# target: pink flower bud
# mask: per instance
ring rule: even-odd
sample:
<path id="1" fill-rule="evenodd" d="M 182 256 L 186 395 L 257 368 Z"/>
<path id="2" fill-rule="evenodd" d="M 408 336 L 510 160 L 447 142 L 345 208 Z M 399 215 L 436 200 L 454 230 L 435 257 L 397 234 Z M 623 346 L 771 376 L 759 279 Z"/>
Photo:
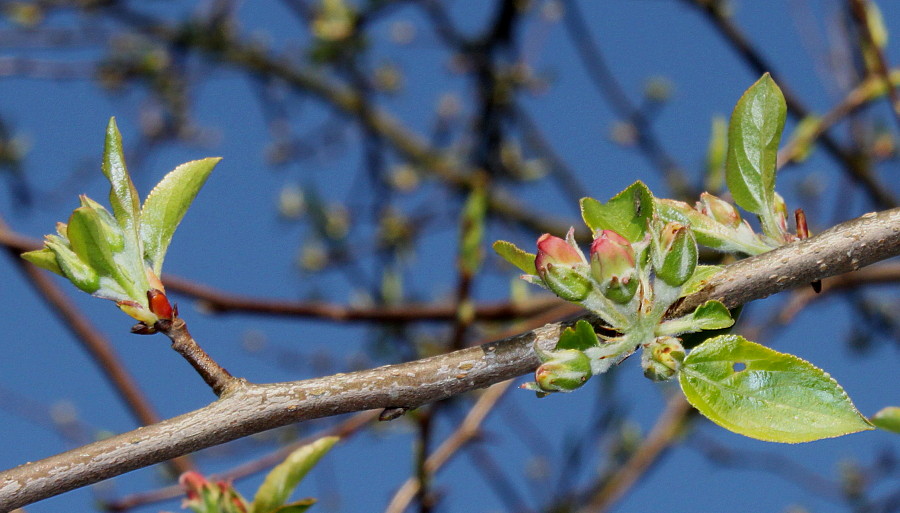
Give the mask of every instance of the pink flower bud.
<path id="1" fill-rule="evenodd" d="M 187 496 L 187 500 L 195 500 L 199 498 L 202 491 L 206 488 L 211 488 L 211 483 L 202 475 L 195 471 L 189 471 L 182 474 L 179 479 L 179 484 L 185 491 Z"/>
<path id="2" fill-rule="evenodd" d="M 536 271 L 545 285 L 556 294 L 563 299 L 576 302 L 585 299 L 590 292 L 591 288 L 590 280 L 584 274 L 587 262 L 581 252 L 573 243 L 545 233 L 537 241 L 538 250 L 535 260 Z M 576 268 L 585 267 L 584 271 Z"/>
<path id="3" fill-rule="evenodd" d="M 637 281 L 634 277 L 635 271 L 635 256 L 634 251 L 629 241 L 613 230 L 603 230 L 593 242 L 590 251 L 590 264 L 593 277 L 601 284 L 601 290 L 605 296 L 617 302 L 624 303 L 632 298 L 637 288 Z"/>

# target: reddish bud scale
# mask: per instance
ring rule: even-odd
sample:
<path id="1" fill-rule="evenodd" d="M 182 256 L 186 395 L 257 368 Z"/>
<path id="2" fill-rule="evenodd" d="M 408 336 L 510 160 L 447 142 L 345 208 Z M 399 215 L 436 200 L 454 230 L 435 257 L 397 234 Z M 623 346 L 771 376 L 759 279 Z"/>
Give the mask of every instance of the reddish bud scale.
<path id="1" fill-rule="evenodd" d="M 166 296 L 164 293 L 157 289 L 152 289 L 147 292 L 150 311 L 160 318 L 169 320 L 173 319 L 173 309 Z"/>
<path id="2" fill-rule="evenodd" d="M 809 233 L 807 221 L 805 214 L 802 208 L 795 209 L 795 218 L 797 230 L 797 235 L 799 239 L 805 239 L 809 237 Z"/>

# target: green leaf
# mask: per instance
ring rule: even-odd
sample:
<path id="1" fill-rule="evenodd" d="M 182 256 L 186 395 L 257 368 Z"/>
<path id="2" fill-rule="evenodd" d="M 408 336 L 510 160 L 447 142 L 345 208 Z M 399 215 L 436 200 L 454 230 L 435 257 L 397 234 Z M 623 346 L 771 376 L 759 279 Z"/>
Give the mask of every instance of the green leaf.
<path id="1" fill-rule="evenodd" d="M 878 428 L 896 433 L 900 433 L 900 407 L 892 406 L 884 408 L 871 417 L 870 421 Z"/>
<path id="2" fill-rule="evenodd" d="M 735 335 L 723 335 L 708 340 L 694 349 L 685 360 L 679 375 L 681 388 L 689 402 L 710 420 L 729 430 L 753 438 L 774 442 L 797 443 L 838 436 L 874 428 L 856 409 L 839 384 L 824 371 L 795 356 L 778 352 Z"/>
<path id="3" fill-rule="evenodd" d="M 582 216 L 586 224 L 595 234 L 599 231 L 607 229 L 615 231 L 633 243 L 643 239 L 647 229 L 647 221 L 653 216 L 654 210 L 653 196 L 647 187 L 642 182 L 637 181 L 604 204 L 592 198 L 582 198 L 581 203 Z"/>
<path id="4" fill-rule="evenodd" d="M 742 95 L 733 112 L 729 127 L 729 142 L 726 163 L 726 182 L 736 203 L 744 209 L 765 217 L 771 212 L 774 201 L 774 186 L 778 147 L 786 117 L 786 106 L 783 94 L 767 72 Z"/>
<path id="5" fill-rule="evenodd" d="M 43 269 L 53 272 L 62 276 L 65 276 L 57 261 L 55 253 L 47 247 L 41 249 L 23 253 L 19 256 L 27 261 Z"/>
<path id="6" fill-rule="evenodd" d="M 68 222 L 67 233 L 72 251 L 84 262 L 88 264 L 98 275 L 111 277 L 120 283 L 128 281 L 128 277 L 123 276 L 120 269 L 114 259 L 111 248 L 107 239 L 107 233 L 98 213 L 90 207 L 83 206 L 74 210 Z"/>
<path id="7" fill-rule="evenodd" d="M 185 163 L 177 167 L 163 178 L 150 193 L 144 203 L 141 213 L 141 236 L 146 260 L 156 274 L 160 275 L 165 254 L 174 232 L 187 210 L 220 158 L 208 158 Z"/>
<path id="8" fill-rule="evenodd" d="M 590 323 L 584 320 L 579 320 L 576 324 L 574 328 L 570 327 L 565 329 L 561 335 L 556 346 L 556 350 L 569 349 L 574 349 L 582 351 L 592 347 L 596 347 L 600 345 L 597 335 Z"/>
<path id="9" fill-rule="evenodd" d="M 140 206 L 138 194 L 127 170 L 120 134 L 114 116 L 108 123 L 103 155 L 102 171 L 112 185 L 109 196 L 114 215 L 126 236 L 137 242 L 140 223 Z"/>
<path id="10" fill-rule="evenodd" d="M 693 327 L 705 330 L 723 329 L 732 326 L 734 322 L 729 311 L 722 302 L 714 300 L 710 300 L 696 308 L 692 314 L 692 323 Z"/>
<path id="11" fill-rule="evenodd" d="M 527 274 L 534 275 L 538 275 L 534 263 L 536 255 L 526 252 L 512 243 L 502 240 L 494 242 L 492 246 L 495 252 L 507 261 Z"/>
<path id="12" fill-rule="evenodd" d="M 338 437 L 324 437 L 300 448 L 293 452 L 267 475 L 264 481 L 257 491 L 254 499 L 251 513 L 270 513 L 283 505 L 297 485 L 322 456 L 327 453 L 338 440 Z"/>
<path id="13" fill-rule="evenodd" d="M 682 286 L 681 296 L 687 296 L 699 291 L 708 283 L 710 279 L 723 270 L 723 267 L 714 265 L 697 265 L 693 274 Z"/>

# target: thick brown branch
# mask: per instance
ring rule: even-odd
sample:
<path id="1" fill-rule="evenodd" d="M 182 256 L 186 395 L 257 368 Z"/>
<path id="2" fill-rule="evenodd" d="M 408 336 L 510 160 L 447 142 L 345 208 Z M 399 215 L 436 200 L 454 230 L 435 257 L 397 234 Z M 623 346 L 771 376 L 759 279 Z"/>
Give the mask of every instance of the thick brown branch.
<path id="1" fill-rule="evenodd" d="M 363 371 L 296 382 L 256 385 L 242 382 L 207 407 L 152 425 L 0 473 L 0 503 L 8 510 L 184 454 L 294 422 L 357 411 L 400 406 L 415 407 L 532 372 L 540 362 L 533 348 L 552 349 L 564 324 L 554 323 L 504 340 L 417 361 Z M 900 208 L 869 214 L 834 227 L 815 237 L 727 266 L 706 288 L 681 303 L 672 315 L 682 314 L 706 300 L 716 298 L 733 307 L 793 287 L 846 272 L 900 254 Z"/>

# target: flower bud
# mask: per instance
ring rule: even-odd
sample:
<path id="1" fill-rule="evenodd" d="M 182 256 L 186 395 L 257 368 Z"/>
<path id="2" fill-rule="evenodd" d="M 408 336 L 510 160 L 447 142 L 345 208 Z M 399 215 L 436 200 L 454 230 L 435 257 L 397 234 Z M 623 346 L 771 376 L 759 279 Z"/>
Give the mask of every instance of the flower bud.
<path id="1" fill-rule="evenodd" d="M 688 280 L 695 270 L 698 260 L 698 250 L 696 240 L 689 227 L 671 221 L 661 229 L 658 235 L 658 240 L 655 246 L 654 265 L 657 276 L 670 286 L 680 286 Z"/>
<path id="2" fill-rule="evenodd" d="M 592 275 L 600 284 L 602 293 L 608 298 L 619 303 L 627 303 L 634 295 L 637 289 L 638 281 L 635 276 L 635 254 L 630 242 L 613 230 L 603 230 L 597 238 L 592 243 L 590 253 L 590 263 Z"/>
<path id="3" fill-rule="evenodd" d="M 538 388 L 543 392 L 570 392 L 582 386 L 591 376 L 591 370 L 590 359 L 581 351 L 574 349 L 563 349 L 544 354 L 550 357 L 535 371 L 535 380 Z"/>
<path id="4" fill-rule="evenodd" d="M 707 192 L 703 192 L 700 197 L 700 201 L 696 205 L 696 209 L 705 215 L 711 218 L 720 224 L 734 228 L 738 227 L 741 223 L 741 216 L 734 206 L 727 202 Z"/>
<path id="5" fill-rule="evenodd" d="M 674 337 L 665 336 L 656 338 L 654 341 L 644 348 L 642 355 L 642 366 L 646 377 L 655 381 L 664 381 L 670 379 L 675 376 L 680 369 L 685 357 L 685 351 L 679 339 Z"/>
<path id="6" fill-rule="evenodd" d="M 561 298 L 570 301 L 580 301 L 586 298 L 592 288 L 589 279 L 577 268 L 586 267 L 587 263 L 580 251 L 575 246 L 560 238 L 545 233 L 537 241 L 538 250 L 535 259 L 535 266 L 538 274 L 546 286 Z"/>

